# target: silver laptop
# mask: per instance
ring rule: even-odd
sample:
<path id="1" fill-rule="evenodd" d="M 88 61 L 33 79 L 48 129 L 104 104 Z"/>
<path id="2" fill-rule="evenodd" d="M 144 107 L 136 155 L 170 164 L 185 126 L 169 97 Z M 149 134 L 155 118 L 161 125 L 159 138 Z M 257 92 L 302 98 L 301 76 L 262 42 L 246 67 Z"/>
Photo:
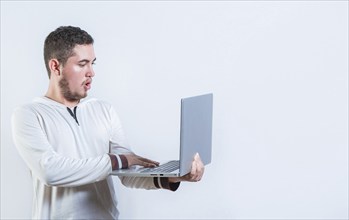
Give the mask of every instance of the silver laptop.
<path id="1" fill-rule="evenodd" d="M 212 135 L 212 123 L 213 101 L 213 93 L 203 95 L 185 98 L 181 99 L 180 143 L 180 153 L 179 160 L 172 160 L 160 165 L 160 166 L 153 168 L 145 168 L 141 166 L 133 166 L 127 169 L 117 170 L 113 171 L 111 175 L 149 177 L 153 176 L 170 177 L 183 176 L 190 172 L 192 162 L 195 154 L 198 152 L 202 161 L 206 165 L 211 163 Z"/>

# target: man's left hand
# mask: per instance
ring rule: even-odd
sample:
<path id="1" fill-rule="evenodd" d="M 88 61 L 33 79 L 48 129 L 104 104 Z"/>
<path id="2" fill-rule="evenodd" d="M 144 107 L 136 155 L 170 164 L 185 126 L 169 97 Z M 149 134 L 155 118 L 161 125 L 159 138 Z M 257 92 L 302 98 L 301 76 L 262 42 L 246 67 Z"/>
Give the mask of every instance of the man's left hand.
<path id="1" fill-rule="evenodd" d="M 189 173 L 181 177 L 169 177 L 169 182 L 175 183 L 176 182 L 186 181 L 191 182 L 197 182 L 201 180 L 204 173 L 204 169 L 205 169 L 204 165 L 198 153 L 196 153 L 194 157 L 194 159 L 192 163 L 191 170 Z"/>

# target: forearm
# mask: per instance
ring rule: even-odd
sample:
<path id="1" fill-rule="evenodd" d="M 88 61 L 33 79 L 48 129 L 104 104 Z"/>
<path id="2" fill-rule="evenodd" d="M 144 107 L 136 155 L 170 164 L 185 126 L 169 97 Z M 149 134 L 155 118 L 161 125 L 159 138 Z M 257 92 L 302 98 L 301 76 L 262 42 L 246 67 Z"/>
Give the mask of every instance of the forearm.
<path id="1" fill-rule="evenodd" d="M 44 153 L 37 157 L 31 153 L 29 155 L 25 155 L 26 153 L 22 151 L 21 155 L 34 175 L 44 183 L 47 185 L 52 186 L 71 187 L 76 186 L 83 185 L 99 181 L 105 179 L 110 173 L 112 169 L 111 162 L 109 156 L 106 154 L 98 157 L 82 159 L 76 159 L 64 157 L 54 152 L 50 151 Z"/>
<path id="2" fill-rule="evenodd" d="M 173 191 L 177 190 L 180 184 L 179 182 L 177 183 L 171 183 L 169 182 L 167 177 L 130 177 L 122 176 L 124 177 L 119 177 L 123 185 L 130 188 L 147 189 L 147 190 L 156 189 L 165 189 Z"/>

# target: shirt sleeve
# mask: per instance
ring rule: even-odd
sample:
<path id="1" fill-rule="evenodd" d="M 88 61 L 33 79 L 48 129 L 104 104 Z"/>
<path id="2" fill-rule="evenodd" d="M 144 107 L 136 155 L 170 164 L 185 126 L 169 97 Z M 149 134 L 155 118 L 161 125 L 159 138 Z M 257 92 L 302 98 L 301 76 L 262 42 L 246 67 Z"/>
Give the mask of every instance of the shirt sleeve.
<path id="1" fill-rule="evenodd" d="M 12 116 L 12 132 L 15 145 L 25 162 L 35 176 L 47 185 L 54 186 L 61 186 L 66 187 L 77 186 L 95 182 L 105 179 L 112 172 L 110 156 L 107 154 L 96 157 L 83 159 L 68 158 L 58 154 L 50 144 L 42 127 L 40 116 L 33 110 L 29 107 L 24 106 L 15 110 Z"/>

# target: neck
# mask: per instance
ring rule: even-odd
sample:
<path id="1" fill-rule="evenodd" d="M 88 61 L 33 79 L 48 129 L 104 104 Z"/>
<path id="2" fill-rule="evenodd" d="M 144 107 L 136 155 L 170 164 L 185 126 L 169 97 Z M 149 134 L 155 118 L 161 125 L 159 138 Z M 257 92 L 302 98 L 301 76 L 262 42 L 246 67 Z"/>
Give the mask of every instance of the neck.
<path id="1" fill-rule="evenodd" d="M 64 105 L 70 108 L 71 108 L 77 105 L 80 101 L 81 100 L 69 100 L 65 98 L 59 89 L 54 89 L 51 87 L 50 86 L 45 96 L 46 97 Z"/>

